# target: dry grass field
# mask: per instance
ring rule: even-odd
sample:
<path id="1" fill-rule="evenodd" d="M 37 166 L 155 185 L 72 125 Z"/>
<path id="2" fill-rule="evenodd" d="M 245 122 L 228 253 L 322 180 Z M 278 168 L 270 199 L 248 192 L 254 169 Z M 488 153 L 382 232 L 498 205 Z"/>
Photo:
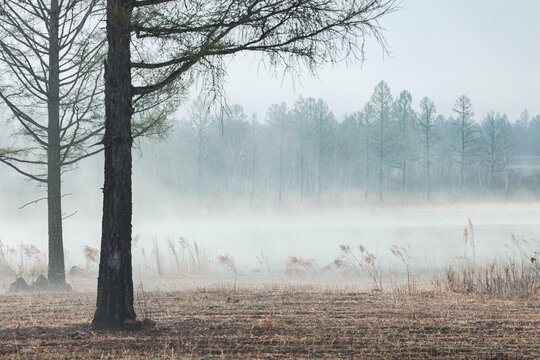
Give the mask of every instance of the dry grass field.
<path id="1" fill-rule="evenodd" d="M 540 359 L 540 266 L 537 241 L 512 236 L 504 254 L 490 260 L 477 255 L 475 228 L 471 220 L 463 232 L 463 254 L 444 268 L 419 268 L 414 265 L 410 246 L 392 246 L 388 252 L 400 267 L 394 269 L 381 267 L 380 258 L 363 246 L 341 245 L 334 261 L 324 267 L 313 259 L 300 256 L 288 256 L 284 268 L 272 272 L 267 255 L 261 253 L 255 266 L 242 270 L 230 255 L 220 255 L 214 261 L 205 248 L 181 238 L 176 241 L 170 240 L 161 251 L 156 242 L 135 272 L 135 306 L 139 319 L 149 319 L 152 325 L 136 331 L 124 330 L 101 332 L 90 329 L 95 304 L 96 274 L 93 270 L 98 263 L 98 250 L 87 246 L 83 249 L 87 265 L 68 275 L 68 282 L 75 291 L 68 293 L 44 292 L 35 277 L 46 269 L 45 255 L 34 246 L 0 247 L 0 359 L 321 359 L 411 359 L 434 358 L 459 359 Z M 9 294 L 8 289 L 19 271 L 31 285 L 28 293 Z"/>
<path id="2" fill-rule="evenodd" d="M 394 291 L 324 290 L 306 287 L 243 288 L 231 293 L 219 287 L 169 292 L 138 292 L 136 302 L 138 316 L 150 318 L 156 323 L 155 327 L 137 331 L 96 332 L 89 329 L 95 301 L 95 292 L 77 292 L 66 294 L 36 293 L 0 296 L 0 358 L 5 359 L 280 359 L 389 359 L 394 358 L 417 359 L 421 358 L 536 359 L 540 357 L 540 301 L 536 298 L 525 300 L 498 300 L 441 292 L 420 291 L 411 295 Z"/>

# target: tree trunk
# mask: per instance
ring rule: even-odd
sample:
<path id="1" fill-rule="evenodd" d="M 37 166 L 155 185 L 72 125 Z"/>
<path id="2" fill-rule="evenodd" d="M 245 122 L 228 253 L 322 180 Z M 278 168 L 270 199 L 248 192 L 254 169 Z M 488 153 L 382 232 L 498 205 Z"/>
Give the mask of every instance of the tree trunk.
<path id="1" fill-rule="evenodd" d="M 198 148 L 197 169 L 197 183 L 198 199 L 200 203 L 202 199 L 202 174 L 203 152 L 202 145 L 203 139 L 202 128 L 199 120 L 198 133 Z"/>
<path id="2" fill-rule="evenodd" d="M 369 174 L 370 168 L 370 142 L 369 137 L 368 137 L 366 145 L 366 158 L 365 179 L 365 192 L 364 197 L 366 201 L 368 200 L 369 196 L 369 180 L 370 172 Z"/>
<path id="3" fill-rule="evenodd" d="M 509 175 L 508 171 L 506 171 L 505 176 L 505 200 L 508 200 L 509 196 Z"/>
<path id="4" fill-rule="evenodd" d="M 252 119 L 252 171 L 251 176 L 252 174 L 252 182 L 251 184 L 252 186 L 251 190 L 250 205 L 253 206 L 255 193 L 256 181 L 256 149 L 255 128 L 255 115 Z"/>
<path id="5" fill-rule="evenodd" d="M 61 287 L 65 285 L 65 271 L 63 245 L 62 224 L 61 193 L 60 139 L 59 108 L 59 9 L 58 0 L 52 0 L 50 9 L 49 44 L 49 66 L 48 113 L 48 146 L 47 150 L 48 164 L 47 174 L 48 224 L 48 255 L 49 259 L 48 270 L 48 277 L 51 284 Z"/>
<path id="6" fill-rule="evenodd" d="M 318 195 L 318 199 L 321 199 L 322 186 L 321 181 L 321 172 L 322 150 L 322 109 L 320 109 L 319 112 L 318 134 L 318 151 L 317 172 L 317 177 Z"/>
<path id="7" fill-rule="evenodd" d="M 380 139 L 379 146 L 380 144 L 379 155 L 379 201 L 383 202 L 383 168 L 384 146 L 384 120 L 383 116 L 384 116 L 382 105 L 381 106 L 380 131 L 379 133 Z"/>
<path id="8" fill-rule="evenodd" d="M 300 117 L 300 168 L 300 201 L 303 202 L 304 194 L 304 182 L 305 184 L 304 177 L 304 157 L 303 128 L 303 119 L 304 118 Z"/>
<path id="9" fill-rule="evenodd" d="M 279 165 L 279 185 L 278 202 L 278 206 L 281 207 L 282 203 L 283 182 L 282 177 L 283 179 L 283 154 L 284 132 L 284 115 L 282 115 L 281 123 L 280 144 Z"/>
<path id="10" fill-rule="evenodd" d="M 401 184 L 401 190 L 402 196 L 405 192 L 407 177 L 407 160 L 406 158 L 402 160 L 402 165 Z"/>
<path id="11" fill-rule="evenodd" d="M 49 146 L 48 165 L 48 180 L 47 184 L 48 190 L 48 257 L 48 278 L 50 283 L 56 287 L 63 287 L 65 284 L 65 270 L 63 246 L 62 218 L 61 201 L 61 170 L 59 165 L 60 159 L 60 154 L 58 146 L 54 149 Z"/>
<path id="12" fill-rule="evenodd" d="M 463 195 L 465 180 L 464 182 L 465 170 L 465 122 L 464 118 L 462 118 L 461 131 L 461 158 L 460 179 L 460 187 L 461 195 Z"/>
<path id="13" fill-rule="evenodd" d="M 114 328 L 121 327 L 126 319 L 134 319 L 131 247 L 132 193 L 131 173 L 132 169 L 132 157 L 131 152 L 132 140 L 131 133 L 132 97 L 130 54 L 130 25 L 133 6 L 133 0 L 108 0 L 107 24 L 108 56 L 105 71 L 105 100 L 106 116 L 104 141 L 105 153 L 105 169 L 101 250 L 98 283 L 97 306 L 92 325 L 95 328 Z"/>
<path id="14" fill-rule="evenodd" d="M 430 137 L 429 128 L 427 128 L 426 133 L 426 148 L 427 168 L 427 200 L 431 200 L 431 173 L 430 152 Z"/>

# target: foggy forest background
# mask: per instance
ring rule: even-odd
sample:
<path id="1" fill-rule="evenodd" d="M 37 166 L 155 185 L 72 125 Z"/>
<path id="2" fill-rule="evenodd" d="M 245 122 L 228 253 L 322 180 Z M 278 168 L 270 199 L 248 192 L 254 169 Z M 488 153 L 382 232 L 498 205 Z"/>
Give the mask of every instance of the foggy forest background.
<path id="1" fill-rule="evenodd" d="M 279 206 L 313 200 L 327 202 L 398 201 L 402 202 L 480 200 L 530 200 L 537 197 L 540 180 L 540 115 L 532 115 L 525 109 L 516 120 L 495 110 L 482 114 L 475 113 L 473 102 L 465 94 L 456 98 L 452 113 L 442 115 L 429 97 L 420 97 L 405 90 L 395 92 L 382 80 L 364 105 L 359 100 L 358 111 L 337 118 L 324 99 L 305 97 L 269 106 L 263 119 L 245 112 L 241 104 L 228 104 L 219 108 L 202 98 L 196 98 L 171 116 L 159 135 L 140 138 L 135 141 L 135 176 L 151 182 L 142 192 L 134 191 L 137 198 L 177 197 L 197 203 L 264 204 Z M 64 181 L 70 194 L 87 196 L 88 178 L 101 185 L 102 162 L 99 155 L 83 161 L 78 167 L 67 172 L 68 179 Z M 36 185 L 4 167 L 2 171 L 4 178 L 2 189 L 6 201 L 15 198 L 12 209 L 36 198 Z M 15 125 L 3 112 L 0 142 L 5 145 L 15 144 Z M 8 190 L 11 186 L 18 186 L 17 195 Z"/>
<path id="2" fill-rule="evenodd" d="M 290 102 L 270 105 L 263 120 L 252 114 L 246 114 L 241 104 L 229 105 L 215 112 L 201 99 L 193 101 L 182 117 L 176 116 L 170 124 L 170 130 L 160 139 L 144 139 L 138 142 L 137 150 L 148 176 L 155 180 L 154 184 L 164 186 L 173 194 L 195 199 L 214 199 L 226 201 L 246 200 L 251 203 L 269 202 L 277 205 L 309 199 L 336 200 L 342 199 L 383 201 L 393 199 L 410 200 L 458 200 L 470 197 L 477 199 L 517 199 L 536 194 L 540 177 L 540 144 L 537 140 L 540 133 L 540 115 L 531 116 L 525 109 L 518 119 L 509 119 L 507 115 L 494 110 L 484 114 L 474 114 L 474 105 L 466 95 L 456 98 L 453 114 L 439 114 L 430 98 L 415 97 L 406 90 L 396 93 L 382 80 L 376 87 L 370 100 L 353 113 L 337 119 L 324 99 L 300 97 Z M 147 187 L 144 192 L 152 192 L 152 187 Z"/>

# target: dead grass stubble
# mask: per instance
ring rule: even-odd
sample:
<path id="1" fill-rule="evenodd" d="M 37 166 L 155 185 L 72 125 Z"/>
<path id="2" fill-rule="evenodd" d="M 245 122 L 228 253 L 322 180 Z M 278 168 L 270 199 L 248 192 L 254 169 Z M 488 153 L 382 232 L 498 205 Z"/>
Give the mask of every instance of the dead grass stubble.
<path id="1" fill-rule="evenodd" d="M 167 359 L 213 358 L 254 359 L 295 359 L 406 358 L 486 359 L 501 358 L 537 359 L 540 354 L 540 304 L 536 302 L 523 302 L 492 300 L 482 301 L 457 294 L 426 292 L 419 292 L 413 295 L 351 290 L 239 289 L 235 296 L 238 302 L 226 302 L 226 292 L 210 288 L 178 292 L 145 292 L 137 310 L 150 307 L 157 327 L 134 332 L 128 331 L 101 333 L 88 330 L 94 308 L 95 293 L 77 293 L 46 296 L 42 294 L 21 295 L 1 295 L 0 359 L 49 359 L 68 358 L 91 359 L 101 358 L 130 359 L 152 358 Z"/>

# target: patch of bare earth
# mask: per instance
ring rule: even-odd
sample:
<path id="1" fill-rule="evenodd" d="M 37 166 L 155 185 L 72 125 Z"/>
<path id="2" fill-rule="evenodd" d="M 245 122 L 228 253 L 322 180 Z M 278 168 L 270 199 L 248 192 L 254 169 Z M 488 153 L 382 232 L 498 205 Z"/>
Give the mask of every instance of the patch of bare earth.
<path id="1" fill-rule="evenodd" d="M 94 359 L 98 358 L 163 359 L 221 358 L 232 359 L 283 359 L 432 358 L 536 359 L 540 357 L 540 301 L 510 301 L 473 299 L 461 296 L 426 292 L 412 295 L 390 293 L 341 290 L 253 290 L 246 289 L 230 294 L 222 291 L 206 290 L 146 293 L 138 297 L 137 308 L 140 317 L 145 313 L 157 323 L 155 328 L 137 331 L 95 332 L 89 329 L 95 302 L 95 293 L 0 295 L 0 358 L 26 359 L 61 358 Z"/>

